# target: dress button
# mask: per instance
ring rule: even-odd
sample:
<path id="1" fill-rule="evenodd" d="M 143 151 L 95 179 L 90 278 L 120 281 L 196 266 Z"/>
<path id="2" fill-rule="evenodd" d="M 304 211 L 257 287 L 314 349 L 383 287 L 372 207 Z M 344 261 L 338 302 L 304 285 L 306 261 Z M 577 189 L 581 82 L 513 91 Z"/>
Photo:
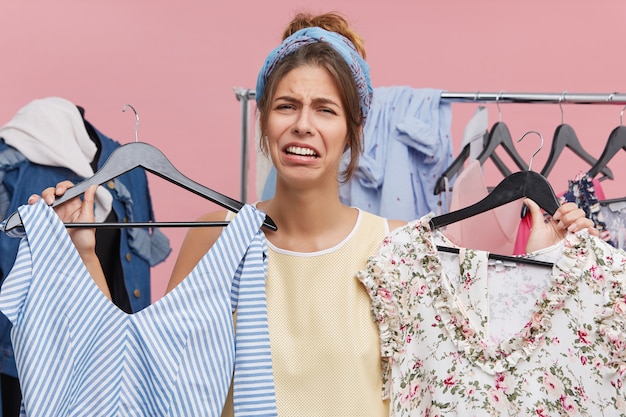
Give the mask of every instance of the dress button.
<path id="1" fill-rule="evenodd" d="M 128 253 L 125 255 L 126 260 L 129 262 L 131 261 L 131 255 L 132 254 Z"/>
<path id="2" fill-rule="evenodd" d="M 126 223 L 128 222 L 128 219 L 125 215 L 122 220 L 125 224 Z"/>
<path id="3" fill-rule="evenodd" d="M 115 184 L 113 180 L 109 180 L 107 183 L 107 187 L 110 189 L 114 189 L 115 188 Z"/>
<path id="4" fill-rule="evenodd" d="M 137 298 L 139 298 L 141 295 L 141 293 L 139 289 L 135 289 L 133 292 L 133 295 Z"/>

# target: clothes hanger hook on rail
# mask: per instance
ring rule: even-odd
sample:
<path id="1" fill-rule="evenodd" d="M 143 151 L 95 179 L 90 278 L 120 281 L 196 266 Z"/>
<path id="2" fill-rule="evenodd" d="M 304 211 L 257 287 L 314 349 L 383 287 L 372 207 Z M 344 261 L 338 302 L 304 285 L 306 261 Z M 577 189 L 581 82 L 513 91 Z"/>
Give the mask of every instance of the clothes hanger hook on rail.
<path id="1" fill-rule="evenodd" d="M 543 147 L 544 143 L 544 140 L 542 135 L 538 131 L 530 130 L 523 134 L 517 141 L 518 143 L 522 141 L 524 137 L 531 133 L 533 133 L 539 136 L 540 140 L 540 145 L 538 149 L 531 155 L 528 167 L 528 171 L 530 171 L 531 170 L 534 157 L 540 152 Z"/>
<path id="2" fill-rule="evenodd" d="M 624 106 L 620 113 L 620 126 L 623 126 L 623 116 L 626 109 L 626 106 Z M 609 97 L 607 99 L 609 102 L 613 100 L 613 97 L 615 93 L 610 93 Z"/>
<path id="3" fill-rule="evenodd" d="M 479 104 L 479 108 L 480 110 L 483 106 L 481 101 L 479 101 L 480 95 L 480 90 L 478 90 L 475 94 L 474 98 L 474 102 Z"/>
<path id="4" fill-rule="evenodd" d="M 610 93 L 607 99 L 608 102 L 612 102 L 613 100 L 614 95 L 618 93 L 612 92 L 614 93 Z"/>
<path id="5" fill-rule="evenodd" d="M 564 112 L 562 107 L 562 103 L 565 99 L 565 96 L 567 92 L 567 90 L 563 92 L 558 102 L 561 113 L 561 124 L 564 124 Z"/>
<path id="6" fill-rule="evenodd" d="M 504 92 L 503 90 L 500 90 L 499 94 L 496 97 L 496 104 L 498 111 L 498 121 L 501 122 L 502 120 L 502 115 L 499 103 L 499 101 L 501 97 Z"/>
<path id="7" fill-rule="evenodd" d="M 620 113 L 620 126 L 623 126 L 623 116 L 625 109 L 626 111 L 626 106 L 624 106 Z M 607 101 L 611 102 L 615 93 L 610 93 L 609 98 L 608 96 Z"/>
<path id="8" fill-rule="evenodd" d="M 134 130 L 135 142 L 138 142 L 138 129 L 140 122 L 138 114 L 135 108 L 130 104 L 125 104 L 122 110 L 124 112 L 125 112 L 127 107 L 131 108 L 135 115 L 135 119 L 136 121 Z"/>

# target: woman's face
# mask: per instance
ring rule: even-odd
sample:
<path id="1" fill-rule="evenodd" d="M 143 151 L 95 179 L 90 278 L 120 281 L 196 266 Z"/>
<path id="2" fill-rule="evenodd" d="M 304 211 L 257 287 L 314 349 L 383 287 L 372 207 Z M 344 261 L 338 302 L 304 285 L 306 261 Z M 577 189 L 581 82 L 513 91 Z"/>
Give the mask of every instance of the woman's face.
<path id="1" fill-rule="evenodd" d="M 313 66 L 303 66 L 292 70 L 279 82 L 270 107 L 266 130 L 269 153 L 281 179 L 301 184 L 313 181 L 332 181 L 336 184 L 339 165 L 347 143 L 347 127 L 346 118 L 339 90 L 328 73 L 324 68 Z"/>

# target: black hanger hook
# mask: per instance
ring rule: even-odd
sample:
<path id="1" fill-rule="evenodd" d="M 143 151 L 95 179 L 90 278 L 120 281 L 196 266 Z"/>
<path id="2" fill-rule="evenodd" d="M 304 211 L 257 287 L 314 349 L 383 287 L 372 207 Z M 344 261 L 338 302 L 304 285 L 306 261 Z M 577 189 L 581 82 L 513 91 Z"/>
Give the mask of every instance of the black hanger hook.
<path id="1" fill-rule="evenodd" d="M 125 112 L 127 107 L 130 107 L 132 110 L 134 112 L 136 121 L 134 131 L 135 138 L 135 142 L 138 142 L 138 129 L 140 121 L 139 118 L 138 114 L 135 108 L 130 104 L 125 104 L 122 110 L 124 112 Z"/>
<path id="2" fill-rule="evenodd" d="M 524 137 L 531 133 L 537 134 L 539 137 L 541 142 L 539 148 L 532 154 L 529 162 L 528 171 L 530 171 L 532 166 L 533 160 L 536 154 L 543 148 L 544 142 L 543 136 L 537 131 L 531 130 L 523 134 L 517 141 L 518 143 L 522 141 Z"/>

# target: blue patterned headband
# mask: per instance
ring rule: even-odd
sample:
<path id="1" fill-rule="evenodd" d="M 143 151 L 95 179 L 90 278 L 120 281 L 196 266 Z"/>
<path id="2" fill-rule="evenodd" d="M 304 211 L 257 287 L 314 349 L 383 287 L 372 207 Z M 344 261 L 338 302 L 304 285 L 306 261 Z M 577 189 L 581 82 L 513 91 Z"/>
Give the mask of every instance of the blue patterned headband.
<path id="1" fill-rule="evenodd" d="M 318 27 L 311 27 L 299 30 L 284 40 L 281 45 L 271 51 L 258 75 L 256 89 L 256 99 L 257 101 L 262 97 L 267 80 L 277 65 L 287 56 L 305 45 L 317 42 L 325 42 L 331 45 L 337 52 L 341 54 L 350 67 L 353 76 L 358 90 L 363 121 L 362 124 L 365 124 L 372 100 L 373 90 L 369 73 L 369 66 L 365 60 L 359 55 L 354 46 L 348 39 L 337 33 L 324 30 Z"/>

